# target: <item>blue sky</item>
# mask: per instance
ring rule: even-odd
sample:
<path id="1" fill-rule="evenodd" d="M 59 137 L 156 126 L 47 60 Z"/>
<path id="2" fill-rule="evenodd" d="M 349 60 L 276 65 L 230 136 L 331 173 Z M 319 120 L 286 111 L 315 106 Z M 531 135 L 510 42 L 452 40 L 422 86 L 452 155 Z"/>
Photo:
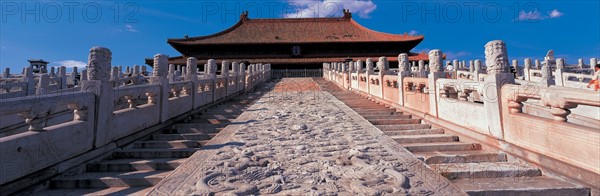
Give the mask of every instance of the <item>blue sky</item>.
<path id="1" fill-rule="evenodd" d="M 340 16 L 343 8 L 350 9 L 356 21 L 366 27 L 377 31 L 400 34 L 407 33 L 425 35 L 425 39 L 413 52 L 440 49 L 451 59 L 484 59 L 483 47 L 488 41 L 500 39 L 507 43 L 510 59 L 542 58 L 548 50 L 554 49 L 557 56 L 566 58 L 567 63 L 575 64 L 578 58 L 584 58 L 587 63 L 590 57 L 600 57 L 600 2 L 595 0 L 577 1 L 389 1 L 351 1 L 329 0 L 289 1 L 282 0 L 260 1 L 77 1 L 2 1 L 0 7 L 0 68 L 11 67 L 13 73 L 25 66 L 29 58 L 40 58 L 50 61 L 52 65 L 82 66 L 86 63 L 89 49 L 94 46 L 109 47 L 113 53 L 113 65 L 127 66 L 144 63 L 144 58 L 160 53 L 177 56 L 177 52 L 166 43 L 167 38 L 180 38 L 185 35 L 194 36 L 213 34 L 229 27 L 238 22 L 241 11 L 248 10 L 251 18 L 310 17 Z"/>

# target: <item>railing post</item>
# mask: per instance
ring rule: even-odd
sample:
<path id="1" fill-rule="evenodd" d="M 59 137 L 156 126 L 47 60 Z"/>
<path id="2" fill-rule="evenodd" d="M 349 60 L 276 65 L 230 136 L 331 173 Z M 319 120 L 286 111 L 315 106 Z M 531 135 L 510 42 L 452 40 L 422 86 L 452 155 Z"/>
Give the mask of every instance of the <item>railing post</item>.
<path id="1" fill-rule="evenodd" d="M 411 72 L 408 71 L 409 61 L 408 54 L 404 53 L 400 53 L 398 57 L 399 67 L 397 86 L 398 86 L 399 97 L 398 104 L 402 106 L 404 106 L 404 93 L 403 82 L 404 78 L 409 76 Z"/>
<path id="2" fill-rule="evenodd" d="M 564 67 L 565 62 L 563 58 L 557 58 L 556 61 L 556 70 L 554 76 L 554 80 L 556 85 L 559 86 L 564 86 L 564 79 L 563 75 Z"/>
<path id="3" fill-rule="evenodd" d="M 531 66 L 531 59 L 527 58 L 524 61 L 524 66 L 523 73 L 525 82 L 526 81 L 531 81 L 531 72 L 530 74 Z"/>
<path id="4" fill-rule="evenodd" d="M 66 89 L 68 87 L 67 84 L 67 80 L 66 67 L 64 66 L 60 66 L 58 69 L 58 77 L 60 77 L 60 89 Z"/>
<path id="5" fill-rule="evenodd" d="M 438 102 L 437 97 L 437 90 L 438 86 L 436 82 L 438 78 L 444 78 L 445 76 L 444 72 L 441 71 L 442 65 L 442 51 L 438 49 L 434 49 L 429 52 L 429 68 L 430 72 L 428 75 L 429 93 L 430 115 L 435 116 L 433 117 L 438 117 L 437 102 Z"/>
<path id="6" fill-rule="evenodd" d="M 489 124 L 488 126 L 490 134 L 498 139 L 503 140 L 504 136 L 502 121 L 502 112 L 501 89 L 504 84 L 514 84 L 515 82 L 514 75 L 508 72 L 510 65 L 508 61 L 507 50 L 505 43 L 501 40 L 489 41 L 485 46 L 486 64 L 487 66 L 488 64 L 487 71 L 488 76 L 484 79 L 483 99 L 484 97 L 484 106 Z"/>
<path id="7" fill-rule="evenodd" d="M 23 82 L 27 82 L 27 90 L 26 94 L 27 96 L 36 94 L 36 83 L 32 68 L 30 67 L 26 67 L 24 71 L 24 75 Z"/>
<path id="8" fill-rule="evenodd" d="M 2 73 L 2 78 L 10 78 L 10 68 L 6 67 L 4 70 L 3 75 Z M 53 68 L 52 71 L 54 70 Z"/>
<path id="9" fill-rule="evenodd" d="M 184 76 L 184 80 L 187 81 L 191 81 L 192 84 L 191 87 L 189 95 L 192 96 L 193 107 L 194 109 L 200 106 L 201 106 L 201 101 L 197 101 L 198 94 L 197 96 L 198 88 L 198 78 L 196 74 L 197 63 L 197 59 L 193 57 L 189 57 L 187 60 L 186 65 L 186 75 Z"/>
<path id="10" fill-rule="evenodd" d="M 109 49 L 101 47 L 94 47 L 90 49 L 88 60 L 87 70 L 88 80 L 82 81 L 81 88 L 82 91 L 91 91 L 95 96 L 95 111 L 93 115 L 88 116 L 88 119 L 94 119 L 95 147 L 99 147 L 105 145 L 111 140 L 110 135 L 111 127 L 110 127 L 113 116 L 114 104 L 113 88 L 110 82 L 109 83 L 112 55 L 112 53 Z"/>
<path id="11" fill-rule="evenodd" d="M 171 67 L 174 68 L 174 66 L 168 66 L 168 56 L 163 54 L 155 54 L 154 59 L 153 75 L 150 79 L 150 84 L 156 84 L 160 85 L 160 89 L 159 95 L 155 96 L 159 98 L 158 103 L 160 110 L 160 116 L 159 121 L 164 122 L 169 119 L 169 107 L 168 103 L 170 92 L 169 86 L 168 69 L 170 70 Z"/>

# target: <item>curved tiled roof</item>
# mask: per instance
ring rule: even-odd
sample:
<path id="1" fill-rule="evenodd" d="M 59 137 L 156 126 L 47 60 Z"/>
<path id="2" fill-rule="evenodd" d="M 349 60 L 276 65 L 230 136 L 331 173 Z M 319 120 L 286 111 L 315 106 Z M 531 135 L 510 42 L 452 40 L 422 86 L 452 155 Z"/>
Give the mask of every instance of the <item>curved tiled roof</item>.
<path id="1" fill-rule="evenodd" d="M 333 18 L 311 18 L 289 19 L 250 19 L 243 16 L 238 23 L 231 27 L 221 32 L 212 35 L 193 37 L 178 39 L 169 39 L 168 43 L 174 45 L 200 45 L 223 44 L 248 44 L 283 43 L 311 43 L 354 42 L 395 42 L 422 41 L 424 37 L 418 36 L 391 34 L 374 31 L 366 28 L 354 21 L 351 17 Z"/>

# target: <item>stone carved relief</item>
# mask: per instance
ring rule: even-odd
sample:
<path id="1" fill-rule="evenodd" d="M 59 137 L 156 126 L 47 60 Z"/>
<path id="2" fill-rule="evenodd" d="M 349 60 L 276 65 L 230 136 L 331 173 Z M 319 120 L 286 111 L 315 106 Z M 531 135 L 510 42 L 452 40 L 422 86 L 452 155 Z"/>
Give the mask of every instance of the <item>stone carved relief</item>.
<path id="1" fill-rule="evenodd" d="M 415 167 L 425 167 L 423 163 L 413 158 L 408 151 L 389 147 L 391 143 L 398 146 L 392 139 L 365 130 L 362 124 L 347 116 L 348 107 L 346 112 L 340 108 L 343 103 L 331 104 L 323 104 L 323 100 L 332 100 L 329 94 L 319 94 L 311 98 L 301 93 L 285 92 L 287 93 L 271 93 L 249 109 L 250 113 L 246 113 L 236 120 L 242 122 L 238 126 L 223 131 L 205 147 L 212 150 L 199 151 L 188 163 L 194 162 L 196 167 L 189 167 L 192 177 L 183 174 L 166 180 L 164 189 L 158 188 L 156 193 L 166 189 L 177 195 L 250 195 L 265 194 L 288 195 L 371 195 L 460 194 L 460 192 L 447 191 L 450 182 L 439 183 L 435 180 L 425 180 L 421 171 L 416 171 Z M 311 124 L 303 124 L 299 122 L 314 122 Z M 346 122 L 340 125 L 339 120 Z M 405 153 L 402 157 L 397 154 Z"/>
<path id="2" fill-rule="evenodd" d="M 486 58 L 487 74 L 490 75 L 504 73 L 508 73 L 509 64 L 508 59 L 506 46 L 504 42 L 499 40 L 495 40 L 497 41 L 492 41 L 488 42 L 485 46 L 485 54 Z"/>

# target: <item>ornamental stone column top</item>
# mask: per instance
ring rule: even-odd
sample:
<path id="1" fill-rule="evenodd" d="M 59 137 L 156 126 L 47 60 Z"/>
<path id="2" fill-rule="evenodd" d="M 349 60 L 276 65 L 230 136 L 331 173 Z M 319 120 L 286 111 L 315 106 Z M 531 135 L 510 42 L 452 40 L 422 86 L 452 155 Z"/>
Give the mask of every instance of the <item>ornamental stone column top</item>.
<path id="1" fill-rule="evenodd" d="M 428 55 L 429 55 L 429 68 L 430 72 L 438 72 L 441 70 L 442 66 L 442 51 L 438 49 L 433 49 L 435 50 L 431 50 Z"/>
<path id="2" fill-rule="evenodd" d="M 404 53 L 400 53 L 398 57 L 399 67 L 400 71 L 408 71 L 408 70 L 410 66 L 408 55 L 409 54 Z"/>
<path id="3" fill-rule="evenodd" d="M 487 74 L 491 75 L 503 73 L 508 73 L 509 64 L 508 59 L 506 46 L 504 42 L 500 40 L 489 41 L 485 46 L 485 54 L 486 58 Z"/>
<path id="4" fill-rule="evenodd" d="M 112 52 L 108 48 L 100 47 L 92 47 L 90 51 L 88 58 L 87 73 L 87 80 L 94 80 L 109 81 L 110 77 L 112 56 Z M 73 70 L 76 72 L 76 69 Z"/>
<path id="5" fill-rule="evenodd" d="M 168 72 L 168 56 L 164 54 L 156 54 L 154 57 L 153 72 L 153 76 L 163 77 L 167 76 Z"/>

